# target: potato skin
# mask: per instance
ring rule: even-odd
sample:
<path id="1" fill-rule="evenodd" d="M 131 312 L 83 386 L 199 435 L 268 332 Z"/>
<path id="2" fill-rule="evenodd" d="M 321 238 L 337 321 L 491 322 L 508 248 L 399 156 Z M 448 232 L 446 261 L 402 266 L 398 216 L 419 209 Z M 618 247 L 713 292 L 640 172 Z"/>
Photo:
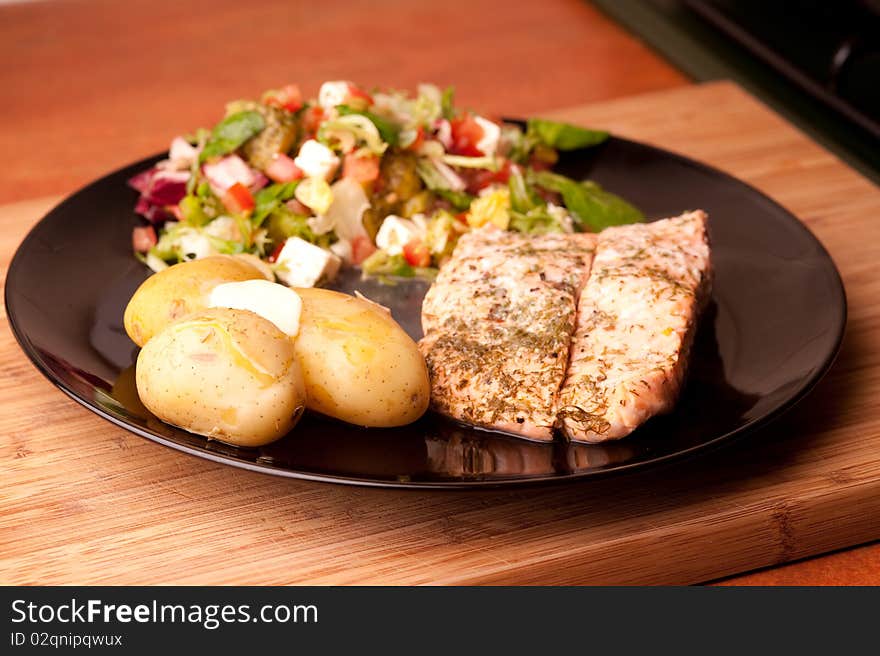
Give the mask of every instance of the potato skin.
<path id="1" fill-rule="evenodd" d="M 221 283 L 264 278 L 262 272 L 244 259 L 222 255 L 218 255 L 177 264 L 151 276 L 141 284 L 128 303 L 124 315 L 124 326 L 127 334 L 141 348 L 154 336 L 169 324 L 189 314 L 206 308 L 208 295 L 211 289 Z"/>
<path id="2" fill-rule="evenodd" d="M 292 341 L 271 322 L 249 311 L 215 308 L 193 314 L 166 327 L 143 347 L 137 359 L 136 382 L 139 396 L 145 406 L 162 420 L 186 430 L 239 446 L 256 447 L 275 441 L 290 431 L 301 417 L 305 407 L 305 385 Z"/>
<path id="3" fill-rule="evenodd" d="M 368 301 L 325 289 L 311 288 L 295 288 L 303 303 L 299 334 L 295 341 L 296 352 L 305 378 L 308 409 L 357 425 L 371 427 L 390 427 L 408 424 L 419 418 L 427 409 L 430 396 L 430 386 L 425 362 L 415 343 L 386 311 Z"/>

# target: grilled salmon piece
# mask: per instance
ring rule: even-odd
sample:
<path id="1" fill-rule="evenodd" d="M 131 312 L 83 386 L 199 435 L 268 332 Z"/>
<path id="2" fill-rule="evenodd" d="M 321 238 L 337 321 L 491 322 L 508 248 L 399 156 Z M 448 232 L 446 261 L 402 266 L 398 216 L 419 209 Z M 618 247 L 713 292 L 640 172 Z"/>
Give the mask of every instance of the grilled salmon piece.
<path id="1" fill-rule="evenodd" d="M 653 415 L 671 410 L 681 387 L 698 318 L 709 296 L 711 274 L 705 212 L 696 211 L 651 223 L 608 228 L 599 234 L 592 269 L 578 306 L 577 321 L 566 379 L 559 395 L 557 415 L 562 432 L 574 441 L 599 442 L 624 437 Z"/>
<path id="2" fill-rule="evenodd" d="M 564 379 L 575 321 L 578 296 L 586 281 L 595 243 L 595 234 L 553 234 L 533 236 L 487 228 L 462 235 L 450 260 L 444 265 L 423 301 L 422 322 L 425 335 L 419 345 L 426 359 L 432 386 L 432 407 L 439 412 L 470 424 L 505 431 L 538 440 L 550 440 L 555 422 L 556 397 Z"/>

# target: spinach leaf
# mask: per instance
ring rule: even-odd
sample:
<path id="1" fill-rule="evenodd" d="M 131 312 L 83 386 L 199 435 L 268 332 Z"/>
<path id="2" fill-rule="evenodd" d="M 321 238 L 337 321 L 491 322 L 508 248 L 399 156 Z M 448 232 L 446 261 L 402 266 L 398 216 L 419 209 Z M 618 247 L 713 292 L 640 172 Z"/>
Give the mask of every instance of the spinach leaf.
<path id="1" fill-rule="evenodd" d="M 233 113 L 224 119 L 214 127 L 208 140 L 200 154 L 199 161 L 201 163 L 213 157 L 225 155 L 234 151 L 251 138 L 263 130 L 265 126 L 265 120 L 259 112 L 250 110 Z"/>
<path id="2" fill-rule="evenodd" d="M 561 175 L 547 171 L 530 172 L 529 181 L 533 184 L 561 194 L 565 205 L 574 220 L 588 230 L 596 232 L 610 226 L 637 223 L 644 219 L 642 212 L 622 198 L 604 190 L 597 184 L 590 181 L 578 182 Z"/>
<path id="3" fill-rule="evenodd" d="M 572 150 L 595 145 L 605 141 L 609 136 L 607 132 L 588 129 L 560 122 L 542 119 L 533 118 L 528 120 L 526 134 L 535 137 L 543 144 L 561 150 Z"/>

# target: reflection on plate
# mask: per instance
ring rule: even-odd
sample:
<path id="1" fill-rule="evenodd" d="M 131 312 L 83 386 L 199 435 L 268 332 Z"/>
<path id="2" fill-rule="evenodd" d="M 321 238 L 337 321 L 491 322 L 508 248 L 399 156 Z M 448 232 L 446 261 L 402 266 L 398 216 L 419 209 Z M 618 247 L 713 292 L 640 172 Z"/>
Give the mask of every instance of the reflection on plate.
<path id="1" fill-rule="evenodd" d="M 128 299 L 149 271 L 130 256 L 130 230 L 138 221 L 126 179 L 159 158 L 139 162 L 99 180 L 67 199 L 44 218 L 21 245 L 7 275 L 6 300 L 9 319 L 21 346 L 46 376 L 74 399 L 109 420 L 143 436 L 197 456 L 278 475 L 339 482 L 406 487 L 465 487 L 573 479 L 630 470 L 709 448 L 764 423 L 803 396 L 832 363 L 845 327 L 845 297 L 838 273 L 824 249 L 800 222 L 756 190 L 719 172 L 671 153 L 614 137 L 600 148 L 565 155 L 559 170 L 574 177 L 590 177 L 640 206 L 653 219 L 700 207 L 708 211 L 716 277 L 710 306 L 694 343 L 690 374 L 678 405 L 670 415 L 654 418 L 623 441 L 594 445 L 534 443 L 458 424 L 430 413 L 411 426 L 392 429 L 361 429 L 315 416 L 306 416 L 291 435 L 261 449 L 240 449 L 193 435 L 160 422 L 141 405 L 135 390 L 133 365 L 138 351 L 122 329 L 122 313 Z M 420 305 L 428 284 L 411 280 L 392 286 L 361 280 L 356 272 L 349 272 L 337 281 L 336 289 L 359 292 L 388 307 L 410 336 L 420 338 Z"/>

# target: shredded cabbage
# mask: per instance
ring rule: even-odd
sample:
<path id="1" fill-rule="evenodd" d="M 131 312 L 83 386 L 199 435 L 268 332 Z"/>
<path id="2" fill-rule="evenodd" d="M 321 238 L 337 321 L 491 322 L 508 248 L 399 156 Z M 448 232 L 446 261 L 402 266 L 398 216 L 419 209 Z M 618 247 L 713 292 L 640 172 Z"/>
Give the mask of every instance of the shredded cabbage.
<path id="1" fill-rule="evenodd" d="M 324 122 L 319 130 L 319 140 L 330 142 L 330 137 L 339 132 L 346 132 L 352 135 L 357 139 L 365 143 L 370 152 L 381 156 L 389 145 L 383 141 L 375 124 L 368 118 L 361 114 L 348 114 Z"/>

